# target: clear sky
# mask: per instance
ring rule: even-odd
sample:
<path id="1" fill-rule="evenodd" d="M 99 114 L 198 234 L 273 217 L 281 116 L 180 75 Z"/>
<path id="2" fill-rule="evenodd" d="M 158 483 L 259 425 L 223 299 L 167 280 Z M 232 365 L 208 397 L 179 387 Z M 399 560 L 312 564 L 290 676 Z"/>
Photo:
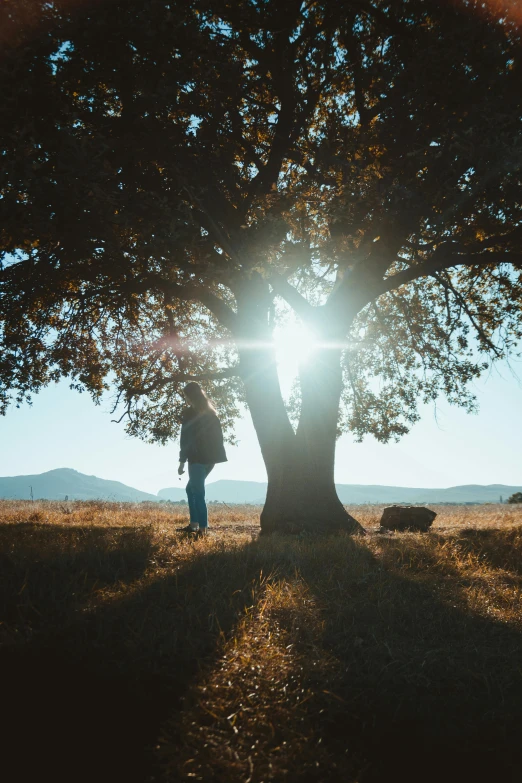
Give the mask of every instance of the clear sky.
<path id="1" fill-rule="evenodd" d="M 359 445 L 348 433 L 337 442 L 336 481 L 340 483 L 397 485 L 419 487 L 444 487 L 470 483 L 522 485 L 522 385 L 503 363 L 490 377 L 475 384 L 481 408 L 479 415 L 470 415 L 441 401 L 436 410 L 431 406 L 423 409 L 422 420 L 397 444 L 381 445 L 369 437 Z M 48 388 L 34 398 L 33 406 L 10 410 L 6 417 L 0 417 L 0 476 L 40 473 L 54 468 L 69 467 L 90 475 L 120 481 L 144 491 L 155 493 L 161 488 L 184 485 L 177 476 L 178 443 L 167 446 L 150 445 L 126 436 L 122 426 L 111 422 L 109 401 L 97 407 L 86 394 L 69 391 L 67 381 Z M 238 446 L 227 448 L 229 462 L 215 468 L 209 480 L 230 479 L 266 481 L 266 474 L 250 418 L 247 412 L 237 425 Z M 283 385 L 288 389 L 294 351 L 288 343 L 287 353 L 279 355 L 286 372 Z M 522 378 L 522 365 L 514 363 L 518 376 Z"/>

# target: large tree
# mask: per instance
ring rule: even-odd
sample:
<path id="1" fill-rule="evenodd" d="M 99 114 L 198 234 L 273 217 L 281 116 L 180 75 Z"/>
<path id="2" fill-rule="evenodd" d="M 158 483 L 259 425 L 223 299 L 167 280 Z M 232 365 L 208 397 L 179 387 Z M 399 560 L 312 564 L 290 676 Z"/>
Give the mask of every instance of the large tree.
<path id="1" fill-rule="evenodd" d="M 464 0 L 315 1 L 139 0 L 13 2 L 2 4 L 3 55 L 0 65 L 0 146 L 3 168 L 0 192 L 0 289 L 2 405 L 22 401 L 51 381 L 66 376 L 97 399 L 112 386 L 130 434 L 164 442 L 177 435 L 181 408 L 180 387 L 189 379 L 201 379 L 217 401 L 229 432 L 240 401 L 248 404 L 268 472 L 268 497 L 260 520 L 264 530 L 361 530 L 338 501 L 334 484 L 335 441 L 344 428 L 384 440 L 402 435 L 416 419 L 418 404 L 445 394 L 452 403 L 474 407 L 468 384 L 495 360 L 512 352 L 522 334 L 521 171 L 522 37 L 512 5 Z M 308 326 L 314 342 L 313 359 L 302 366 L 292 406 L 284 405 L 272 338 L 283 302 Z"/>

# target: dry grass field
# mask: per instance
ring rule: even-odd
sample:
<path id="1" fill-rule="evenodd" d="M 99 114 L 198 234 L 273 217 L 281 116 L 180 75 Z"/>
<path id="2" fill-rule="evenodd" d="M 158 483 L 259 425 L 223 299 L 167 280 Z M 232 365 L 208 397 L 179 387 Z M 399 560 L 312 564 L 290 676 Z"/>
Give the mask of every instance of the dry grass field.
<path id="1" fill-rule="evenodd" d="M 213 535 L 195 541 L 176 530 L 187 522 L 181 506 L 3 501 L 0 505 L 0 655 L 5 749 L 14 767 L 7 782 L 40 780 L 139 783 L 200 780 L 220 783 L 434 781 L 519 781 L 521 772 L 522 688 L 522 506 L 440 507 L 431 533 L 378 535 L 379 507 L 350 508 L 370 533 L 366 538 L 258 537 L 258 508 L 214 506 L 209 509 Z"/>

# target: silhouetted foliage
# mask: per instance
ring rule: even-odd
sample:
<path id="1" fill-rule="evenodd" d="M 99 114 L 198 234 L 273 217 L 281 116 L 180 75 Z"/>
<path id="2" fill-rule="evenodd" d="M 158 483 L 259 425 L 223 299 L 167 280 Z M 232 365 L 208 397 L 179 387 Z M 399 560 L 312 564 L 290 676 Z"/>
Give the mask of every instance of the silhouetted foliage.
<path id="1" fill-rule="evenodd" d="M 324 437 L 325 448 L 319 459 L 333 475 L 333 437 L 344 428 L 384 440 L 400 437 L 418 417 L 417 404 L 443 396 L 471 410 L 476 402 L 467 385 L 495 360 L 511 353 L 522 336 L 521 169 L 521 31 L 515 5 L 466 0 L 299 2 L 210 0 L 3 3 L 4 51 L 0 66 L 0 147 L 2 151 L 0 312 L 2 405 L 26 399 L 50 381 L 66 376 L 97 400 L 109 385 L 116 389 L 129 433 L 164 442 L 177 432 L 181 402 L 178 391 L 188 378 L 205 381 L 229 425 L 246 394 L 270 477 L 276 470 L 269 445 L 276 432 L 288 451 Z M 283 303 L 292 309 L 317 335 L 316 367 L 301 374 L 302 408 L 294 434 L 278 389 L 270 340 Z M 254 401 L 253 383 L 265 387 L 273 424 Z"/>
<path id="2" fill-rule="evenodd" d="M 511 504 L 522 503 L 522 492 L 516 492 L 507 499 L 507 503 Z"/>

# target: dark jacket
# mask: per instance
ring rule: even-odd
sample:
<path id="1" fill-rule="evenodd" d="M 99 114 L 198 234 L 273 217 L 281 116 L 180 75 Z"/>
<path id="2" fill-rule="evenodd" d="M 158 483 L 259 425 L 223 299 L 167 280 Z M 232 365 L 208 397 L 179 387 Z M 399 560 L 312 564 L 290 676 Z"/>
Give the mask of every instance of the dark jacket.
<path id="1" fill-rule="evenodd" d="M 183 415 L 180 439 L 180 462 L 211 464 L 226 462 L 227 458 L 224 447 L 222 429 L 217 415 L 212 411 L 197 413 L 193 408 L 187 408 Z"/>

